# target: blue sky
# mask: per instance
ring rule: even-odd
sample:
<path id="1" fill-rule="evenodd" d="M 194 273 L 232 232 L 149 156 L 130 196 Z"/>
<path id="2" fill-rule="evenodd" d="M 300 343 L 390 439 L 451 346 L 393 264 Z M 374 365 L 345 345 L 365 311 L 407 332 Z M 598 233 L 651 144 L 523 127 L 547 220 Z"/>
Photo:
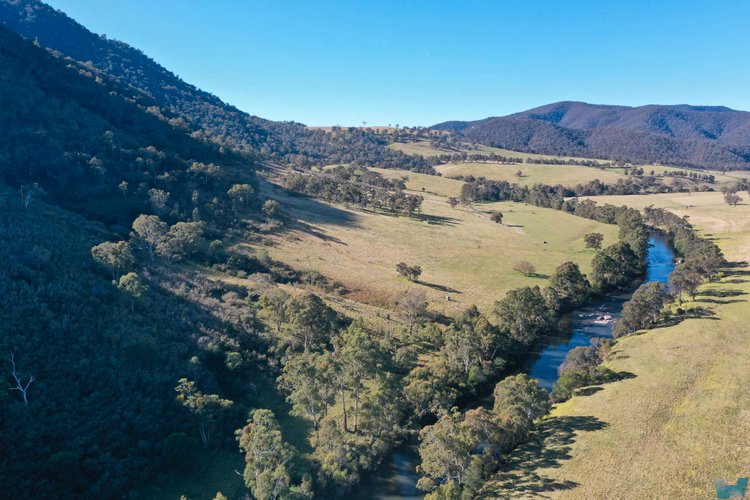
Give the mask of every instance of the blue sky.
<path id="1" fill-rule="evenodd" d="M 627 105 L 688 103 L 750 109 L 750 28 L 750 2 L 666 1 L 440 1 L 360 1 L 126 0 L 48 0 L 53 7 L 61 9 L 93 31 L 128 42 L 191 83 L 248 112 L 273 120 L 293 120 L 313 125 L 342 125 L 375 124 L 428 125 L 451 119 L 473 119 L 507 114 L 563 99 Z"/>

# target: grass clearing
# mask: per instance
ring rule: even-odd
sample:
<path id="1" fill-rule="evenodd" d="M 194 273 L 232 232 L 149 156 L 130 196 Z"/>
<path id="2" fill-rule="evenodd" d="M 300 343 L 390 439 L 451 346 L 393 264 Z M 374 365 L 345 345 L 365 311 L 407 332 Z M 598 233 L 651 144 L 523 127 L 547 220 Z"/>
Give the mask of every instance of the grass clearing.
<path id="1" fill-rule="evenodd" d="M 344 284 L 350 291 L 349 299 L 389 308 L 398 296 L 410 288 L 424 290 L 433 310 L 452 316 L 473 303 L 486 310 L 508 290 L 526 285 L 546 285 L 544 276 L 551 274 L 558 265 L 568 260 L 576 262 L 588 273 L 594 252 L 585 248 L 582 235 L 595 231 L 605 234 L 605 245 L 617 240 L 617 228 L 552 210 L 511 202 L 477 205 L 477 211 L 464 207 L 450 208 L 445 197 L 426 193 L 421 218 L 398 217 L 326 204 L 309 198 L 286 196 L 279 190 L 274 193 L 298 225 L 285 232 L 271 237 L 273 246 L 267 249 L 272 258 L 283 261 L 300 270 L 314 270 Z M 400 261 L 421 265 L 423 272 L 420 283 L 411 283 L 396 275 L 395 266 Z M 511 268 L 518 260 L 527 260 L 534 264 L 540 277 L 525 277 Z M 433 190 L 447 192 L 455 187 L 455 181 L 432 176 Z M 489 221 L 489 213 L 500 209 L 505 215 L 504 225 Z"/>
<path id="2" fill-rule="evenodd" d="M 711 317 L 687 319 L 674 326 L 655 329 L 619 340 L 607 363 L 613 370 L 630 372 L 636 377 L 603 386 L 588 396 L 578 396 L 556 407 L 532 442 L 512 454 L 511 467 L 495 476 L 483 489 L 484 498 L 526 497 L 569 498 L 714 498 L 714 481 L 721 478 L 731 484 L 750 473 L 746 458 L 750 453 L 750 407 L 747 402 L 747 388 L 750 383 L 750 338 L 747 327 L 750 320 L 748 268 L 740 268 L 720 282 L 703 286 L 696 302 L 684 307 L 703 307 L 713 312 Z M 642 207 L 653 204 L 689 217 L 705 236 L 715 238 L 729 261 L 747 261 L 750 247 L 750 206 L 727 207 L 720 193 L 696 193 L 613 197 L 599 197 L 598 201 Z"/>
<path id="3" fill-rule="evenodd" d="M 480 163 L 452 163 L 435 167 L 445 177 L 466 176 L 484 177 L 494 180 L 500 180 L 525 185 L 543 184 L 573 186 L 598 179 L 604 183 L 611 184 L 627 177 L 611 169 L 604 170 L 596 168 L 574 165 L 520 164 Z M 519 170 L 524 173 L 522 177 L 517 177 L 516 174 Z"/>

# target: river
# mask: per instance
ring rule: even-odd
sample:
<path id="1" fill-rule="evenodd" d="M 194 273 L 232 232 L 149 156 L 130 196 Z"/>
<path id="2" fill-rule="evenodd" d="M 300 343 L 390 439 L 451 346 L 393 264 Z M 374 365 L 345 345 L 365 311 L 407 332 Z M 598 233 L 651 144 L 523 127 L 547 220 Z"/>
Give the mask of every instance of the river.
<path id="1" fill-rule="evenodd" d="M 547 389 L 551 389 L 558 376 L 558 369 L 569 351 L 576 347 L 591 345 L 591 339 L 598 337 L 610 337 L 614 323 L 618 319 L 624 303 L 629 299 L 634 289 L 624 293 L 603 297 L 564 316 L 562 320 L 563 326 L 558 335 L 551 336 L 529 363 L 527 370 L 530 376 L 539 380 L 540 384 Z M 351 497 L 358 499 L 401 500 L 419 499 L 423 496 L 415 486 L 419 477 L 415 469 L 419 462 L 416 443 L 408 443 L 394 450 L 382 466 L 368 475 L 363 473 L 363 482 Z M 666 283 L 675 265 L 675 255 L 669 242 L 662 234 L 650 233 L 647 260 L 647 270 L 644 282 L 656 281 Z"/>

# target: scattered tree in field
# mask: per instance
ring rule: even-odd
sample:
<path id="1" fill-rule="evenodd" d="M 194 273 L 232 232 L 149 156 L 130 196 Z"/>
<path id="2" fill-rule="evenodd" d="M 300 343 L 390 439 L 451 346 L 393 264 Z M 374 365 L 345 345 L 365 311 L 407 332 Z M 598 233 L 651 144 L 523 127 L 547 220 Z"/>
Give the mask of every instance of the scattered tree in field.
<path id="1" fill-rule="evenodd" d="M 554 315 L 544 299 L 538 286 L 534 287 L 525 287 L 512 290 L 501 300 L 495 303 L 494 312 L 500 328 L 508 333 L 512 339 L 524 345 L 530 344 L 540 336 L 554 329 Z"/>
<path id="2" fill-rule="evenodd" d="M 153 262 L 158 246 L 163 243 L 169 230 L 169 226 L 157 216 L 153 215 L 141 215 L 132 223 L 132 228 L 135 234 L 142 245 L 148 252 L 151 262 Z"/>
<path id="3" fill-rule="evenodd" d="M 449 197 L 448 200 L 448 204 L 452 207 L 450 208 L 455 208 L 459 203 L 459 199 L 455 197 Z"/>
<path id="4" fill-rule="evenodd" d="M 536 269 L 534 265 L 528 261 L 520 261 L 513 265 L 514 270 L 528 277 L 536 273 Z"/>
<path id="5" fill-rule="evenodd" d="M 613 329 L 612 334 L 615 338 L 620 337 L 655 324 L 659 319 L 661 315 L 661 311 L 667 301 L 669 296 L 667 287 L 663 284 L 658 282 L 650 282 L 642 285 L 636 290 L 630 300 L 624 304 L 620 319 L 618 320 Z"/>
<path id="6" fill-rule="evenodd" d="M 521 178 L 525 175 L 524 174 L 522 170 L 518 170 L 515 174 L 516 177 Z"/>
<path id="7" fill-rule="evenodd" d="M 216 421 L 220 416 L 222 411 L 232 406 L 233 401 L 220 398 L 217 394 L 205 394 L 198 390 L 194 381 L 191 381 L 186 378 L 181 378 L 175 390 L 178 393 L 177 400 L 199 419 L 199 431 L 204 447 L 209 445 L 211 433 Z"/>
<path id="8" fill-rule="evenodd" d="M 269 199 L 264 202 L 261 209 L 264 215 L 269 218 L 275 218 L 279 215 L 280 211 L 280 206 L 279 202 L 275 200 Z"/>
<path id="9" fill-rule="evenodd" d="M 724 199 L 727 204 L 731 206 L 736 206 L 742 202 L 743 198 L 738 195 L 734 192 L 728 192 L 724 195 Z"/>
<path id="10" fill-rule="evenodd" d="M 289 469 L 290 462 L 295 456 L 295 449 L 283 440 L 279 425 L 271 411 L 266 409 L 259 409 L 251 412 L 246 426 L 235 433 L 241 450 L 245 453 L 245 467 L 243 477 L 246 485 L 254 497 L 260 500 L 271 500 L 289 497 L 292 486 L 292 481 Z"/>
<path id="11" fill-rule="evenodd" d="M 396 265 L 396 270 L 399 275 L 411 281 L 415 281 L 418 280 L 422 273 L 421 266 L 415 265 L 410 266 L 404 262 L 401 262 Z"/>
<path id="12" fill-rule="evenodd" d="M 589 233 L 584 235 L 584 239 L 586 248 L 591 248 L 597 250 L 601 249 L 601 247 L 604 237 L 604 235 L 600 233 Z"/>
<path id="13" fill-rule="evenodd" d="M 11 368 L 10 373 L 13 379 L 15 385 L 11 387 L 10 391 L 11 390 L 19 391 L 21 393 L 24 405 L 28 405 L 28 390 L 30 386 L 37 378 L 31 374 L 25 384 L 22 381 L 22 376 L 18 372 L 16 366 L 14 354 L 12 351 L 10 355 L 11 364 Z"/>
<path id="14" fill-rule="evenodd" d="M 502 212 L 498 211 L 496 211 L 490 216 L 491 221 L 500 224 L 502 224 L 503 218 L 504 217 Z"/>
<path id="15" fill-rule="evenodd" d="M 135 262 L 129 243 L 125 241 L 117 242 L 104 242 L 91 248 L 91 253 L 94 260 L 111 271 L 112 275 L 112 281 L 117 282 L 124 271 L 131 267 Z"/>

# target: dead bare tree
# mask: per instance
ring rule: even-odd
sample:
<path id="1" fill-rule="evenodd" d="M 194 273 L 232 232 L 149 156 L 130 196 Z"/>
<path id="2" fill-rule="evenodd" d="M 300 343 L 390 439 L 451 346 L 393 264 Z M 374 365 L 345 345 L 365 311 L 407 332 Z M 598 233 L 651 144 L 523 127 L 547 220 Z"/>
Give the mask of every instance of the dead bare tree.
<path id="1" fill-rule="evenodd" d="M 11 390 L 18 390 L 22 395 L 25 405 L 28 405 L 28 395 L 27 395 L 29 387 L 36 379 L 35 376 L 31 375 L 25 385 L 22 382 L 17 372 L 16 367 L 13 351 L 10 356 L 12 367 L 11 372 L 10 372 L 14 379 L 17 387 L 12 387 Z"/>

